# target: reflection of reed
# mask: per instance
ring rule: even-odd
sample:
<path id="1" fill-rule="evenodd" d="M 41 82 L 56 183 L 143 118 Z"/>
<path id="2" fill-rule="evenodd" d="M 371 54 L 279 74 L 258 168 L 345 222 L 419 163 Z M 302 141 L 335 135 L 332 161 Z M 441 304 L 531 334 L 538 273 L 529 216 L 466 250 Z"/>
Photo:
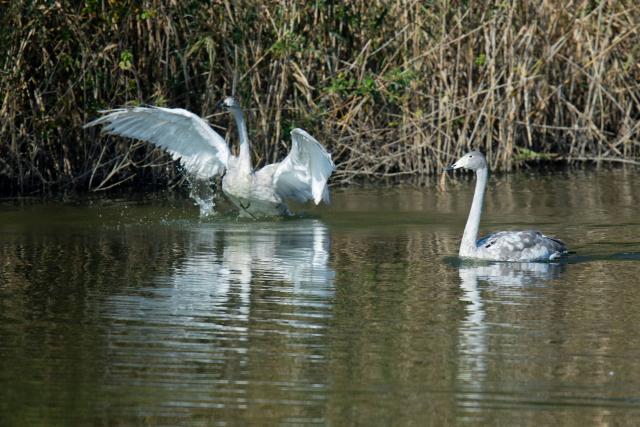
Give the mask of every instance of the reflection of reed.
<path id="1" fill-rule="evenodd" d="M 104 299 L 127 288 L 135 288 L 161 270 L 167 271 L 177 264 L 184 253 L 180 248 L 167 246 L 166 235 L 175 235 L 173 231 L 157 230 L 141 239 L 136 232 L 95 232 L 79 229 L 59 229 L 55 231 L 38 229 L 24 229 L 21 233 L 2 235 L 0 247 L 0 324 L 1 348 L 0 366 L 3 402 L 12 410 L 3 409 L 2 421 L 8 425 L 40 424 L 42 419 L 61 420 L 60 424 L 83 424 L 78 420 L 104 415 L 104 385 L 109 364 L 108 338 L 100 324 Z M 70 413 L 75 413 L 74 421 L 69 421 Z"/>
<path id="2" fill-rule="evenodd" d="M 166 271 L 180 264 L 185 252 L 183 248 L 177 246 L 167 247 L 166 240 L 181 233 L 179 231 L 158 229 L 150 233 L 133 230 L 123 231 L 107 230 L 98 234 L 70 229 L 62 235 L 46 231 L 25 229 L 23 233 L 12 239 L 4 236 L 0 249 L 1 271 L 4 289 L 16 292 L 11 304 L 19 313 L 22 309 L 45 314 L 47 306 L 55 310 L 68 309 L 73 312 L 82 313 L 91 312 L 100 301 L 97 297 L 110 295 L 121 291 L 122 287 L 139 285 L 160 269 Z M 76 296 L 69 300 L 69 295 Z"/>

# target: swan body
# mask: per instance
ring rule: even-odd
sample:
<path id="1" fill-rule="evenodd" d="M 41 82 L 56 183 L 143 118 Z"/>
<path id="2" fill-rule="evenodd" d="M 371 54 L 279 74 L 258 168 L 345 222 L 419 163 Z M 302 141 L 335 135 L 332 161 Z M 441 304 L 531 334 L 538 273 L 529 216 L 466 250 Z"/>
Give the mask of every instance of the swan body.
<path id="1" fill-rule="evenodd" d="M 240 214 L 243 216 L 250 216 L 255 217 L 279 215 L 289 215 L 290 213 L 283 199 L 274 188 L 273 184 L 273 177 L 277 164 L 269 165 L 256 172 L 244 173 L 239 172 L 238 162 L 232 160 L 227 166 L 227 171 L 222 180 L 222 189 L 228 199 L 240 208 Z"/>
<path id="2" fill-rule="evenodd" d="M 468 220 L 462 238 L 459 257 L 503 261 L 533 262 L 552 260 L 567 254 L 574 253 L 565 248 L 566 243 L 559 239 L 551 238 L 536 230 L 520 231 L 501 231 L 487 236 L 479 240 L 477 238 L 482 211 L 483 200 L 487 185 L 488 175 L 488 169 L 486 160 L 483 154 L 474 150 L 466 154 L 446 170 L 453 170 L 463 168 L 475 171 L 477 180 L 474 196 Z"/>
<path id="3" fill-rule="evenodd" d="M 284 200 L 290 198 L 303 202 L 312 198 L 317 205 L 321 200 L 329 204 L 330 197 L 327 181 L 335 167 L 330 155 L 322 145 L 304 130 L 297 128 L 291 131 L 292 145 L 289 155 L 281 162 L 268 165 L 257 171 L 253 171 L 246 123 L 238 99 L 228 96 L 221 105 L 234 115 L 240 136 L 239 157 L 232 155 L 226 141 L 198 116 L 184 109 L 155 107 L 139 107 L 106 111 L 106 115 L 85 125 L 84 128 L 104 123 L 109 123 L 101 131 L 150 142 L 167 150 L 192 175 L 198 179 L 205 180 L 223 174 L 222 189 L 229 200 L 239 207 L 241 216 L 256 218 L 261 216 L 286 215 L 290 214 Z"/>

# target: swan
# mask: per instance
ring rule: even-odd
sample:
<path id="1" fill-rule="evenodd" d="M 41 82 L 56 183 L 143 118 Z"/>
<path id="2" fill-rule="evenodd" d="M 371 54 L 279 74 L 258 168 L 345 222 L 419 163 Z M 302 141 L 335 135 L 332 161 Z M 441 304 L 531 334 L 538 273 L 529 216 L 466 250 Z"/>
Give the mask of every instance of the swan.
<path id="1" fill-rule="evenodd" d="M 466 154 L 444 171 L 448 171 L 462 168 L 476 171 L 477 181 L 471 209 L 461 242 L 459 256 L 465 258 L 470 258 L 501 261 L 517 261 L 522 262 L 549 261 L 564 255 L 575 253 L 568 250 L 564 241 L 546 236 L 539 231 L 534 230 L 522 231 L 501 231 L 485 237 L 477 241 L 477 237 L 482 213 L 483 200 L 487 185 L 488 173 L 487 161 L 484 155 L 476 150 Z"/>
<path id="2" fill-rule="evenodd" d="M 297 128 L 291 131 L 292 147 L 287 157 L 281 162 L 270 164 L 257 171 L 253 170 L 246 123 L 239 101 L 234 97 L 226 97 L 221 106 L 234 116 L 240 135 L 239 157 L 232 155 L 226 141 L 201 118 L 193 113 L 180 108 L 140 107 L 102 111 L 107 114 L 85 125 L 84 128 L 109 123 L 101 131 L 149 142 L 165 149 L 192 175 L 199 179 L 205 180 L 223 174 L 222 191 L 240 210 L 240 215 L 253 218 L 276 215 L 291 215 L 284 199 L 289 198 L 304 202 L 312 198 L 317 205 L 321 200 L 328 204 L 330 197 L 327 181 L 335 167 L 330 155 L 321 144 L 304 130 Z"/>

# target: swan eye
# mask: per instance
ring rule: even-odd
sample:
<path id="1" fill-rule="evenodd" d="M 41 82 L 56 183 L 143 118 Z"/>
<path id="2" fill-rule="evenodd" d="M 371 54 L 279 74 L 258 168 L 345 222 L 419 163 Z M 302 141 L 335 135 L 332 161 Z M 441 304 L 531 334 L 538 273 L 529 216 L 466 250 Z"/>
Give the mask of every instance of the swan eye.
<path id="1" fill-rule="evenodd" d="M 472 158 L 474 156 L 470 155 L 469 158 Z"/>

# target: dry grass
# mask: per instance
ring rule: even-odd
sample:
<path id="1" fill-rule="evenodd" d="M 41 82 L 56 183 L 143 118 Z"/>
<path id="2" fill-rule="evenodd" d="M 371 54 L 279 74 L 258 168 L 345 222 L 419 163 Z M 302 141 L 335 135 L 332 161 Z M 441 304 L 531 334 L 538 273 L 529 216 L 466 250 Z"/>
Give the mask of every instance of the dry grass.
<path id="1" fill-rule="evenodd" d="M 223 136 L 230 118 L 216 110 L 216 104 L 234 89 L 247 111 L 256 167 L 283 158 L 288 149 L 290 129 L 297 126 L 305 128 L 331 149 L 338 166 L 333 183 L 347 184 L 362 178 L 418 178 L 433 174 L 471 148 L 484 150 L 494 170 L 510 170 L 529 159 L 545 155 L 571 161 L 598 159 L 640 164 L 640 64 L 640 7 L 633 1 L 509 1 L 505 2 L 391 1 L 295 2 L 288 0 L 265 2 L 237 0 L 177 2 L 170 0 L 0 1 L 1 31 L 0 189 L 17 193 L 47 188 L 106 189 L 123 182 L 176 185 L 182 176 L 167 156 L 147 144 L 98 135 L 97 130 L 82 130 L 82 124 L 97 116 L 100 109 L 147 104 L 186 108 L 206 117 Z"/>

